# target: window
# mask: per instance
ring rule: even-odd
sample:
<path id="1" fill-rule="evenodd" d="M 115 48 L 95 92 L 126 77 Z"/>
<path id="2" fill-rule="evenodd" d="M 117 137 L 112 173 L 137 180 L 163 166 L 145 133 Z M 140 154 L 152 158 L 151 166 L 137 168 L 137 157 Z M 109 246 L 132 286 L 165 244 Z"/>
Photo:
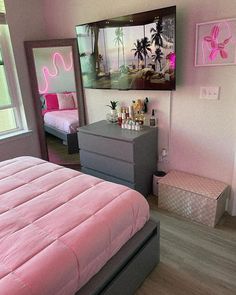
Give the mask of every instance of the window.
<path id="1" fill-rule="evenodd" d="M 2 56 L 1 47 L 0 49 L 0 134 L 3 133 L 11 131 L 16 130 L 18 126 L 17 125 L 14 107 L 9 93 L 7 81 L 5 72 L 3 59 Z"/>
<path id="2" fill-rule="evenodd" d="M 5 135 L 8 134 L 26 129 L 26 125 L 19 88 L 14 61 L 13 53 L 12 51 L 9 31 L 5 19 L 5 9 L 4 5 L 3 0 L 0 0 L 0 138 Z"/>
<path id="3" fill-rule="evenodd" d="M 5 7 L 4 0 L 0 0 L 0 13 L 3 13 L 1 14 L 5 13 Z"/>

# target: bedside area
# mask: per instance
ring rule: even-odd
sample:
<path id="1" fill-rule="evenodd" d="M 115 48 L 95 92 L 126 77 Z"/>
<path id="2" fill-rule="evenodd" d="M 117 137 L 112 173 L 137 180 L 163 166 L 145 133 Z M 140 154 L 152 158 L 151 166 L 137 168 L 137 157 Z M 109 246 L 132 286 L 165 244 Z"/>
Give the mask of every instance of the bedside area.
<path id="1" fill-rule="evenodd" d="M 79 141 L 81 168 L 82 172 L 113 182 L 125 185 L 138 191 L 146 197 L 152 190 L 152 180 L 153 174 L 157 169 L 157 128 L 151 128 L 147 126 L 143 126 L 143 130 L 139 131 L 121 129 L 119 125 L 110 123 L 104 120 L 88 125 L 79 128 L 78 137 Z"/>

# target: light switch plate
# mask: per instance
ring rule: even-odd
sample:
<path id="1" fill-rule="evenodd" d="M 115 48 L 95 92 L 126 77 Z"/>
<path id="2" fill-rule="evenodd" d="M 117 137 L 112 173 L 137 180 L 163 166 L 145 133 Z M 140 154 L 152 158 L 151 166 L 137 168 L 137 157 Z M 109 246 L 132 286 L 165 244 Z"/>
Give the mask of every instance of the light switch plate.
<path id="1" fill-rule="evenodd" d="M 210 86 L 208 87 L 200 87 L 200 99 L 201 99 L 218 100 L 219 98 L 220 87 L 218 86 Z"/>

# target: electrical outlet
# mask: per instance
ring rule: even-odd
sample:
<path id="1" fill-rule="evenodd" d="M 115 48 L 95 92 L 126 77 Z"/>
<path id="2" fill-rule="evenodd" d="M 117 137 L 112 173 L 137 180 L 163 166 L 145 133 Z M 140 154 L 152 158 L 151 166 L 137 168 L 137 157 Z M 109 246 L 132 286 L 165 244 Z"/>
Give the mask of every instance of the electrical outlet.
<path id="1" fill-rule="evenodd" d="M 161 152 L 161 154 L 163 158 L 166 157 L 167 157 L 167 151 L 164 147 Z"/>
<path id="2" fill-rule="evenodd" d="M 211 86 L 209 87 L 200 87 L 200 99 L 219 100 L 217 99 L 219 99 L 219 95 L 220 87 L 218 86 Z"/>
<path id="3" fill-rule="evenodd" d="M 168 160 L 167 159 L 168 153 L 166 148 L 163 148 L 161 151 L 160 155 L 159 156 L 159 162 L 163 162 Z"/>

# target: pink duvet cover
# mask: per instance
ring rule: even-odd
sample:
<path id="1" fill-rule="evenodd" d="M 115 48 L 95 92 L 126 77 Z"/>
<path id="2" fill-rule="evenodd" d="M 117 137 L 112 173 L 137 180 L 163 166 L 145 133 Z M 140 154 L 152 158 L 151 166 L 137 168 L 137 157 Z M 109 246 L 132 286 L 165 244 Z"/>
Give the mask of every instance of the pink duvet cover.
<path id="1" fill-rule="evenodd" d="M 0 294 L 9 295 L 63 295 L 72 295 L 90 279 L 121 247 L 131 237 L 141 228 L 149 218 L 149 209 L 146 200 L 139 193 L 124 186 L 113 184 L 91 176 L 31 157 L 21 157 L 0 162 Z"/>

